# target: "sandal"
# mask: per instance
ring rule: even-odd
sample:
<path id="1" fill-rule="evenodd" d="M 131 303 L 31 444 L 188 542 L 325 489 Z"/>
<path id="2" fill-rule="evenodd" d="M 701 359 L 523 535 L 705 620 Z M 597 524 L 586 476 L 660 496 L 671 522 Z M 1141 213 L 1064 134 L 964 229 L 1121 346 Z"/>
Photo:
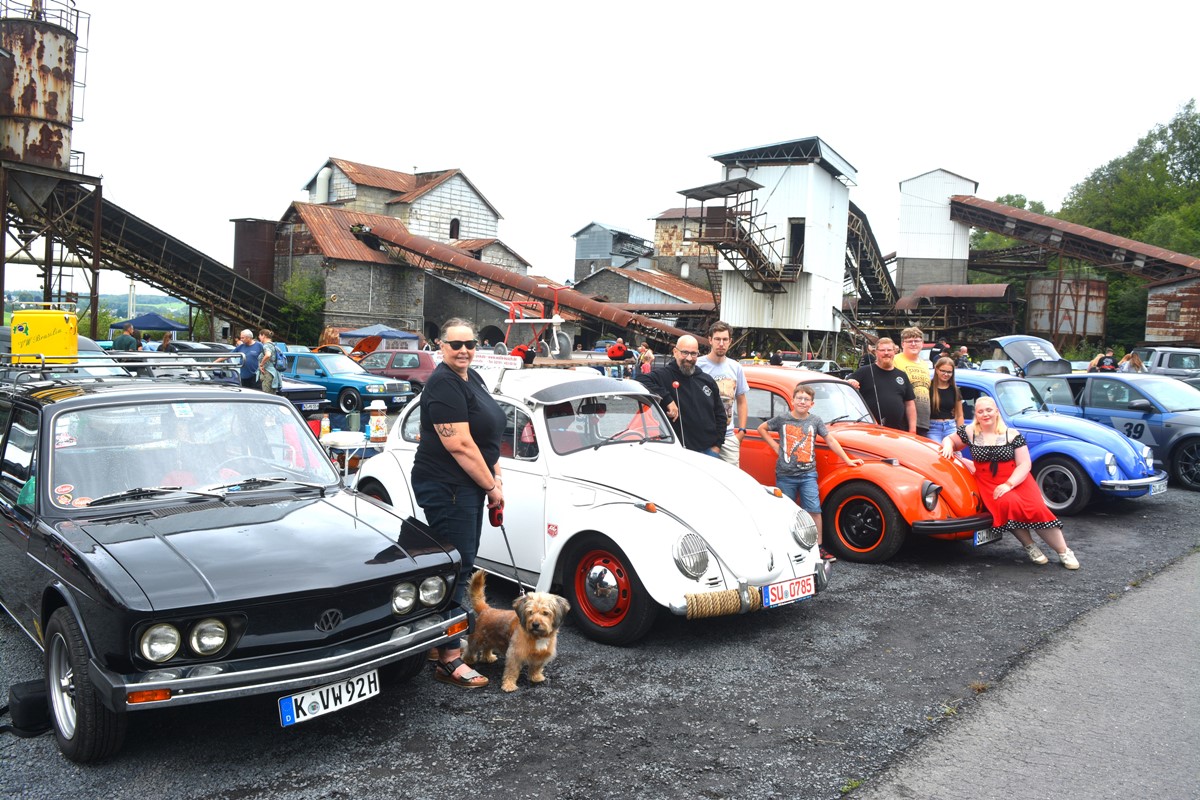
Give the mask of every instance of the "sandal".
<path id="1" fill-rule="evenodd" d="M 437 681 L 448 684 L 470 689 L 488 686 L 489 679 L 470 668 L 460 675 L 454 674 L 459 667 L 466 666 L 461 657 L 457 657 L 448 662 L 438 661 L 435 665 L 435 672 L 434 676 Z"/>

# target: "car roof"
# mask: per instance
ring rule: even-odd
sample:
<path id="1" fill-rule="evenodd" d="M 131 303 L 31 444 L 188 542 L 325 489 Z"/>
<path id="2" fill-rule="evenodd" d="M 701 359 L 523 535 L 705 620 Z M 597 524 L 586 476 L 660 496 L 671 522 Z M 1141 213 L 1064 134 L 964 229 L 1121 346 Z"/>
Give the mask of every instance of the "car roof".
<path id="1" fill-rule="evenodd" d="M 477 370 L 491 391 L 537 404 L 550 404 L 580 397 L 604 394 L 650 395 L 649 389 L 634 381 L 603 376 L 593 369 L 586 367 L 576 369 L 547 367 L 522 369 L 484 368 Z"/>
<path id="2" fill-rule="evenodd" d="M 818 371 L 794 369 L 780 366 L 760 365 L 744 365 L 743 369 L 748 381 L 752 380 L 761 384 L 771 385 L 789 394 L 793 391 L 796 385 L 802 383 L 833 383 L 846 384 L 846 381 Z"/>

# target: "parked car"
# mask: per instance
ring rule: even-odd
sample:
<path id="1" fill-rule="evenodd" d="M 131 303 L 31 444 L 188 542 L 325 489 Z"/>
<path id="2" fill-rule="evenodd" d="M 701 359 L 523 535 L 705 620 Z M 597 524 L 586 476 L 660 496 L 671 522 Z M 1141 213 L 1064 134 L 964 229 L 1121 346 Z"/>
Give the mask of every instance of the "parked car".
<path id="1" fill-rule="evenodd" d="M 345 355 L 356 361 L 360 361 L 367 353 L 357 350 L 351 345 L 329 344 L 317 347 L 314 352 L 329 353 L 340 353 Z"/>
<path id="2" fill-rule="evenodd" d="M 1019 375 L 1017 364 L 1008 359 L 984 359 L 979 362 L 978 370 L 986 372 L 1015 375 Z"/>
<path id="3" fill-rule="evenodd" d="M 720 460 L 683 449 L 656 399 L 638 383 L 601 376 L 588 369 L 485 369 L 480 372 L 507 417 L 500 458 L 508 501 L 503 529 L 484 527 L 476 565 L 543 592 L 558 588 L 570 600 L 572 617 L 584 634 L 600 642 L 625 645 L 646 635 L 660 609 L 691 618 L 733 614 L 800 601 L 826 589 L 832 567 L 818 557 L 812 520 L 793 503 L 759 486 L 747 475 Z M 394 423 L 383 452 L 368 460 L 359 472 L 358 490 L 392 505 L 399 514 L 424 518 L 413 497 L 410 476 L 420 430 L 420 403 L 412 403 Z"/>
<path id="4" fill-rule="evenodd" d="M 469 627 L 466 613 L 451 601 L 459 554 L 430 535 L 422 524 L 347 491 L 310 430 L 282 398 L 210 382 L 152 381 L 136 378 L 57 377 L 38 366 L 24 379 L 0 383 L 0 565 L 0 603 L 45 655 L 45 677 L 53 726 L 61 753 L 77 763 L 104 759 L 121 749 L 130 714 L 258 694 L 275 695 L 281 726 L 297 724 L 370 698 L 387 680 L 409 678 L 422 669 L 430 647 L 456 639 Z"/>
<path id="5" fill-rule="evenodd" d="M 298 353 L 288 352 L 286 356 L 288 365 L 282 376 L 324 386 L 329 400 L 344 414 L 364 408 L 364 400 L 382 399 L 392 409 L 403 407 L 413 395 L 410 384 L 406 381 L 397 381 L 368 373 L 361 365 L 342 354 L 324 353 Z"/>
<path id="6" fill-rule="evenodd" d="M 1200 377 L 1200 347 L 1146 346 L 1134 348 L 1132 352 L 1138 355 L 1148 373 L 1167 375 L 1179 378 L 1193 378 Z"/>
<path id="7" fill-rule="evenodd" d="M 364 356 L 359 362 L 367 372 L 389 378 L 409 381 L 414 393 L 419 394 L 436 366 L 432 353 L 423 351 L 405 350 L 377 350 Z"/>
<path id="8" fill-rule="evenodd" d="M 1099 423 L 1049 411 L 1037 389 L 1028 380 L 997 373 L 958 369 L 955 379 L 963 397 L 964 415 L 968 423 L 974 419 L 974 404 L 980 396 L 989 396 L 994 400 L 1005 424 L 1022 432 L 1027 442 L 1032 464 L 1032 474 L 1049 508 L 1060 516 L 1072 516 L 1084 510 L 1093 500 L 1102 497 L 1138 498 L 1163 493 L 1167 487 L 1167 473 L 1154 469 L 1154 457 L 1151 448 Z"/>
<path id="9" fill-rule="evenodd" d="M 843 378 L 849 375 L 853 370 L 846 369 L 833 360 L 807 360 L 799 362 L 798 367 L 823 373 L 839 378 Z"/>
<path id="10" fill-rule="evenodd" d="M 790 410 L 795 386 L 803 382 L 815 389 L 814 413 L 822 418 L 850 455 L 867 462 L 859 468 L 849 468 L 819 440 L 817 458 L 826 547 L 849 560 L 878 563 L 894 556 L 910 534 L 985 544 L 1000 538 L 976 490 L 973 478 L 960 462 L 941 458 L 936 445 L 930 440 L 876 424 L 859 394 L 845 381 L 811 371 L 749 365 L 744 368 L 748 384 L 748 430 L 741 444 L 740 467 L 762 485 L 775 486 L 775 454 L 755 430 L 763 421 Z"/>
<path id="11" fill-rule="evenodd" d="M 1066 371 L 1051 343 L 1037 337 L 1009 336 L 996 340 L 1012 358 L 1023 364 L 1030 381 L 1038 390 L 1050 409 L 1060 413 L 1089 419 L 1116 430 L 1152 448 L 1157 466 L 1168 471 L 1173 479 L 1184 488 L 1200 491 L 1200 390 L 1170 376 L 1116 372 L 1076 374 Z"/>

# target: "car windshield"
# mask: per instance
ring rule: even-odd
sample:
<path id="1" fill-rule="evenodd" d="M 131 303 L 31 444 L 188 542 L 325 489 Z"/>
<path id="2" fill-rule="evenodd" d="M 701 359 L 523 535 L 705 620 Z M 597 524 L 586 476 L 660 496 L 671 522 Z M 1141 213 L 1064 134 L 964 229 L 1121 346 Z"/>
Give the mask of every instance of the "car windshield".
<path id="1" fill-rule="evenodd" d="M 1179 412 L 1195 410 L 1200 410 L 1200 390 L 1182 381 L 1168 377 L 1158 378 L 1152 380 L 1138 381 L 1133 384 L 1169 412 Z"/>
<path id="2" fill-rule="evenodd" d="M 996 398 L 1001 409 L 1006 416 L 1013 416 L 1032 411 L 1036 411 L 1042 408 L 1042 400 L 1037 390 L 1026 380 L 1005 380 L 999 382 L 996 387 Z"/>
<path id="3" fill-rule="evenodd" d="M 826 423 L 849 421 L 874 421 L 859 393 L 847 384 L 827 382 L 814 382 L 808 384 L 814 391 L 814 405 L 812 411 Z"/>
<path id="4" fill-rule="evenodd" d="M 361 374 L 366 371 L 359 363 L 354 361 L 344 354 L 320 354 L 320 360 L 321 366 L 326 370 L 328 374 L 345 374 L 350 373 L 357 374 Z"/>
<path id="5" fill-rule="evenodd" d="M 621 395 L 600 395 L 548 405 L 545 409 L 545 419 L 551 446 L 556 453 L 565 454 L 613 442 L 674 441 L 674 433 L 665 415 L 656 404 L 648 403 L 643 398 Z"/>
<path id="6" fill-rule="evenodd" d="M 92 501 L 107 498 L 106 505 L 117 505 L 110 496 L 130 493 L 119 502 L 141 502 L 148 497 L 167 496 L 166 488 L 199 493 L 250 479 L 279 478 L 285 482 L 268 484 L 283 487 L 300 482 L 325 486 L 338 483 L 338 475 L 308 429 L 287 405 L 253 402 L 163 402 L 102 406 L 59 413 L 54 419 L 48 478 L 51 500 L 58 508 L 87 507 Z"/>

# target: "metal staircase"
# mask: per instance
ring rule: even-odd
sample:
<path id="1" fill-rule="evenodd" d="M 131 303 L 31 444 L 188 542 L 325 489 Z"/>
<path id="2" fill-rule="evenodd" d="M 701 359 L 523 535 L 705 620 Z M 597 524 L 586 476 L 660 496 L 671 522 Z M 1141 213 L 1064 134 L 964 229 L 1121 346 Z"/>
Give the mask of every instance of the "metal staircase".
<path id="1" fill-rule="evenodd" d="M 849 202 L 847 231 L 845 286 L 849 292 L 858 296 L 860 312 L 867 313 L 871 310 L 880 312 L 892 309 L 898 299 L 896 287 L 888 269 L 888 260 L 883 257 L 866 216 L 854 203 Z"/>

